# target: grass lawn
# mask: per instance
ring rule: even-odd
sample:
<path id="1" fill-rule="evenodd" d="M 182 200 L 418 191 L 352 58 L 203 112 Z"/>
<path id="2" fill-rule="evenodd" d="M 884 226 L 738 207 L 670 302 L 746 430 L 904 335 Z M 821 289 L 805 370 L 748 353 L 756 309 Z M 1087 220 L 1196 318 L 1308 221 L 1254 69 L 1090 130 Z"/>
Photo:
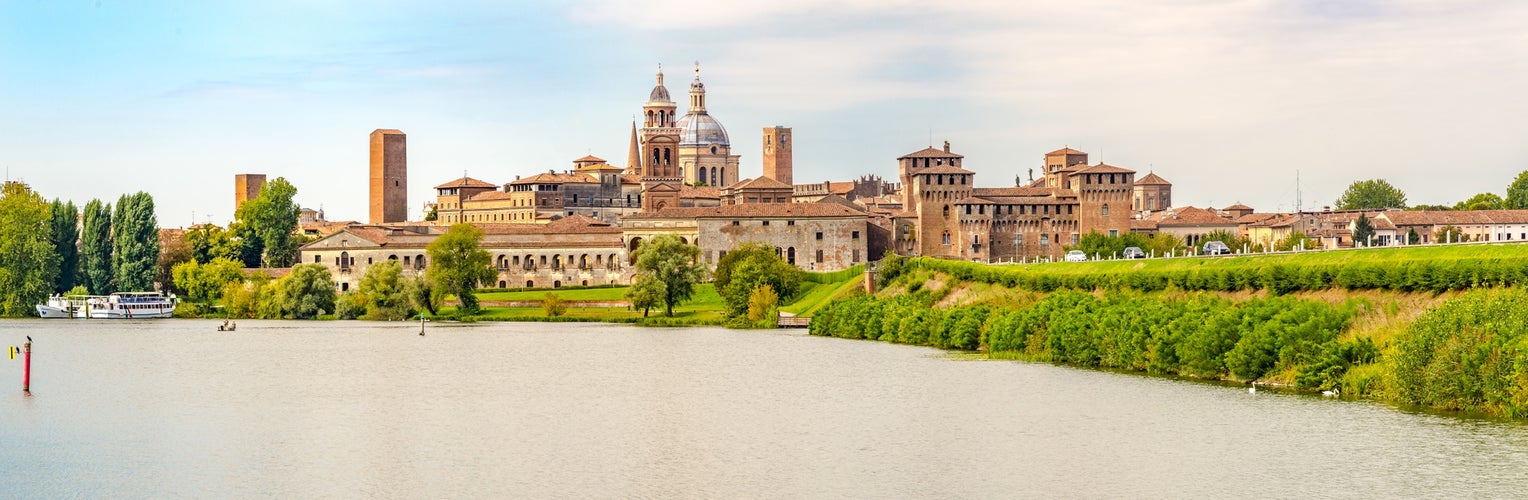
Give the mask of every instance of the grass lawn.
<path id="1" fill-rule="evenodd" d="M 1508 243 L 1463 244 L 1311 251 L 1299 253 L 1233 255 L 1229 256 L 1162 258 L 1130 260 L 1106 260 L 1077 263 L 1060 262 L 1037 264 L 1001 265 L 1006 269 L 1061 274 L 1114 273 L 1140 270 L 1157 271 L 1171 271 L 1208 268 L 1232 268 L 1273 264 L 1293 264 L 1400 263 L 1415 261 L 1432 261 L 1528 258 L 1528 244 Z"/>
<path id="2" fill-rule="evenodd" d="M 649 310 L 648 319 L 644 319 L 641 311 L 632 311 L 624 308 L 582 307 L 569 307 L 559 321 L 587 321 L 693 325 L 721 324 L 724 317 L 725 304 L 710 283 L 697 285 L 692 299 L 675 307 L 673 318 L 666 318 L 662 306 Z M 482 313 L 473 318 L 481 320 L 525 321 L 545 321 L 550 320 L 541 308 L 484 307 Z M 566 300 L 611 301 L 624 300 L 625 287 L 561 290 L 551 291 Z M 550 290 L 534 290 L 532 291 L 495 292 L 478 295 L 481 300 L 541 301 Z M 443 313 L 453 312 L 455 308 L 446 308 Z"/>
<path id="3" fill-rule="evenodd" d="M 780 308 L 781 311 L 804 317 L 810 316 L 833 299 L 858 288 L 863 286 L 864 276 L 861 272 L 844 281 L 832 283 L 803 283 L 802 290 L 798 293 L 798 297 L 795 301 Z"/>

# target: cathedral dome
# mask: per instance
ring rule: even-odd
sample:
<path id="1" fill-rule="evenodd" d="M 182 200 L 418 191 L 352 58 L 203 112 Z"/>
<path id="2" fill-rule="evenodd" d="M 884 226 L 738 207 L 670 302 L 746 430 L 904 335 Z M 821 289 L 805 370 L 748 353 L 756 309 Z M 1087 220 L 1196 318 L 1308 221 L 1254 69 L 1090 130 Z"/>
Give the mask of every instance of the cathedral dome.
<path id="1" fill-rule="evenodd" d="M 684 116 L 678 121 L 677 126 L 680 130 L 680 146 L 719 146 L 730 147 L 730 143 L 725 129 L 717 120 L 707 113 L 696 113 L 692 112 Z"/>
<path id="2" fill-rule="evenodd" d="M 651 90 L 649 102 L 671 102 L 671 99 L 668 90 L 660 83 Z"/>

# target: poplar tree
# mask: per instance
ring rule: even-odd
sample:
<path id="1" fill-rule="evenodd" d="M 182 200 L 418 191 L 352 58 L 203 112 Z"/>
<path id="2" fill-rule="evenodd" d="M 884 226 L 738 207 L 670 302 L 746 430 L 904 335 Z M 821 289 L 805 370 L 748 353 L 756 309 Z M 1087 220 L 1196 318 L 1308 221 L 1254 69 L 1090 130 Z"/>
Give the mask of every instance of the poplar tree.
<path id="1" fill-rule="evenodd" d="M 58 261 L 51 239 L 52 227 L 52 216 L 49 203 L 22 182 L 6 182 L 0 192 L 0 316 L 12 317 L 34 315 L 35 305 L 45 300 L 53 287 Z"/>
<path id="2" fill-rule="evenodd" d="M 52 242 L 55 248 L 55 252 L 59 259 L 58 270 L 53 287 L 55 293 L 66 292 L 74 287 L 77 279 L 79 263 L 79 250 L 78 246 L 79 232 L 79 210 L 72 201 L 66 202 L 56 199 L 51 204 Z"/>
<path id="3" fill-rule="evenodd" d="M 120 291 L 154 291 L 160 247 L 153 199 L 149 194 L 141 191 L 130 195 L 124 195 L 119 199 L 113 221 L 111 262 L 116 285 Z"/>
<path id="4" fill-rule="evenodd" d="M 111 229 L 112 223 L 112 208 L 110 204 L 105 204 L 96 198 L 85 204 L 83 215 L 83 228 L 81 236 L 80 273 L 80 281 L 93 295 L 102 295 L 113 292 L 112 251 Z"/>

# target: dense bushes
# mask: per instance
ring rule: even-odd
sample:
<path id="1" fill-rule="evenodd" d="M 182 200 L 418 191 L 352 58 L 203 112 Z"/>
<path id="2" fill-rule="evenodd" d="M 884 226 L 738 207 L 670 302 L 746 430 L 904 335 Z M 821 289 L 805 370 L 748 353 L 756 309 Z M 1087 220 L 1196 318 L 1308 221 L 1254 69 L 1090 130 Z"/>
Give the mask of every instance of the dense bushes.
<path id="1" fill-rule="evenodd" d="M 1401 261 L 1392 263 L 1369 262 L 1319 263 L 1253 263 L 1191 269 L 1157 270 L 1137 270 L 1084 273 L 1052 271 L 925 258 L 916 258 L 898 263 L 899 268 L 924 269 L 946 273 L 959 280 L 981 282 L 1034 291 L 1047 292 L 1060 289 L 1161 291 L 1171 288 L 1192 291 L 1233 291 L 1266 289 L 1275 294 L 1335 288 L 1350 290 L 1375 289 L 1408 292 L 1445 292 L 1480 287 L 1495 287 L 1528 284 L 1528 259 L 1474 259 Z"/>
<path id="2" fill-rule="evenodd" d="M 1516 417 L 1528 416 L 1528 293 L 1521 289 L 1473 291 L 1448 301 L 1425 314 L 1398 335 L 1395 340 L 1394 371 L 1398 396 L 1403 402 L 1447 409 L 1480 411 Z"/>
<path id="3" fill-rule="evenodd" d="M 818 312 L 811 325 L 811 334 L 873 339 L 967 350 L 985 347 L 991 354 L 1013 353 L 1075 365 L 1216 378 L 1258 379 L 1273 373 L 1293 371 L 1300 385 L 1321 388 L 1336 387 L 1348 367 L 1375 360 L 1373 344 L 1342 343 L 1336 339 L 1358 311 L 1358 304 L 1335 306 L 1322 302 L 1284 297 L 1274 297 L 1235 302 L 1209 294 L 1190 294 L 1174 297 L 1111 294 L 1101 299 L 1087 293 L 1061 290 L 1029 306 L 1003 310 L 984 305 L 937 309 L 925 291 L 882 300 L 863 296 L 837 301 Z"/>

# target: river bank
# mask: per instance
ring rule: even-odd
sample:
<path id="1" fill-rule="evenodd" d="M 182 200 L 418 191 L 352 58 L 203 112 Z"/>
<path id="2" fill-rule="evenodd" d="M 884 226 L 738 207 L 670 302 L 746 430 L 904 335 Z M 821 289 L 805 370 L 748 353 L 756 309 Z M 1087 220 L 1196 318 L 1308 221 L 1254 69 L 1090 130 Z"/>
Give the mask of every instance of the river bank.
<path id="1" fill-rule="evenodd" d="M 1109 269 L 1107 278 L 1090 276 L 1079 267 L 988 266 L 921 259 L 883 264 L 886 281 L 880 293 L 832 302 L 818 313 L 811 327 L 812 334 L 978 351 L 991 358 L 1016 359 L 1253 384 L 1279 385 L 1309 392 L 1511 417 L 1528 415 L 1528 342 L 1522 339 L 1528 320 L 1511 305 L 1528 303 L 1528 294 L 1517 287 L 1522 263 L 1488 253 L 1419 267 L 1404 262 L 1399 269 L 1375 277 L 1363 275 L 1376 266 L 1341 267 L 1332 272 L 1346 283 L 1369 283 L 1367 287 L 1301 285 L 1292 291 L 1263 283 L 1269 265 L 1301 270 L 1299 261 L 1258 262 L 1254 259 L 1196 262 L 1234 285 L 1227 290 L 1181 289 L 1174 280 L 1203 284 L 1221 282 L 1187 274 L 1176 275 L 1163 286 L 1077 289 L 1065 286 L 1040 291 L 1023 285 L 1041 282 L 1048 275 L 1075 273 L 1078 284 L 1101 279 L 1118 284 L 1147 282 L 1123 269 Z M 1423 269 L 1472 270 L 1447 279 L 1473 284 L 1431 293 L 1386 284 L 1418 274 Z M 1391 253 L 1384 259 L 1423 259 L 1413 255 Z M 1023 272 L 1039 280 L 1010 278 Z M 1503 251 L 1520 252 L 1528 247 L 1512 246 Z"/>

